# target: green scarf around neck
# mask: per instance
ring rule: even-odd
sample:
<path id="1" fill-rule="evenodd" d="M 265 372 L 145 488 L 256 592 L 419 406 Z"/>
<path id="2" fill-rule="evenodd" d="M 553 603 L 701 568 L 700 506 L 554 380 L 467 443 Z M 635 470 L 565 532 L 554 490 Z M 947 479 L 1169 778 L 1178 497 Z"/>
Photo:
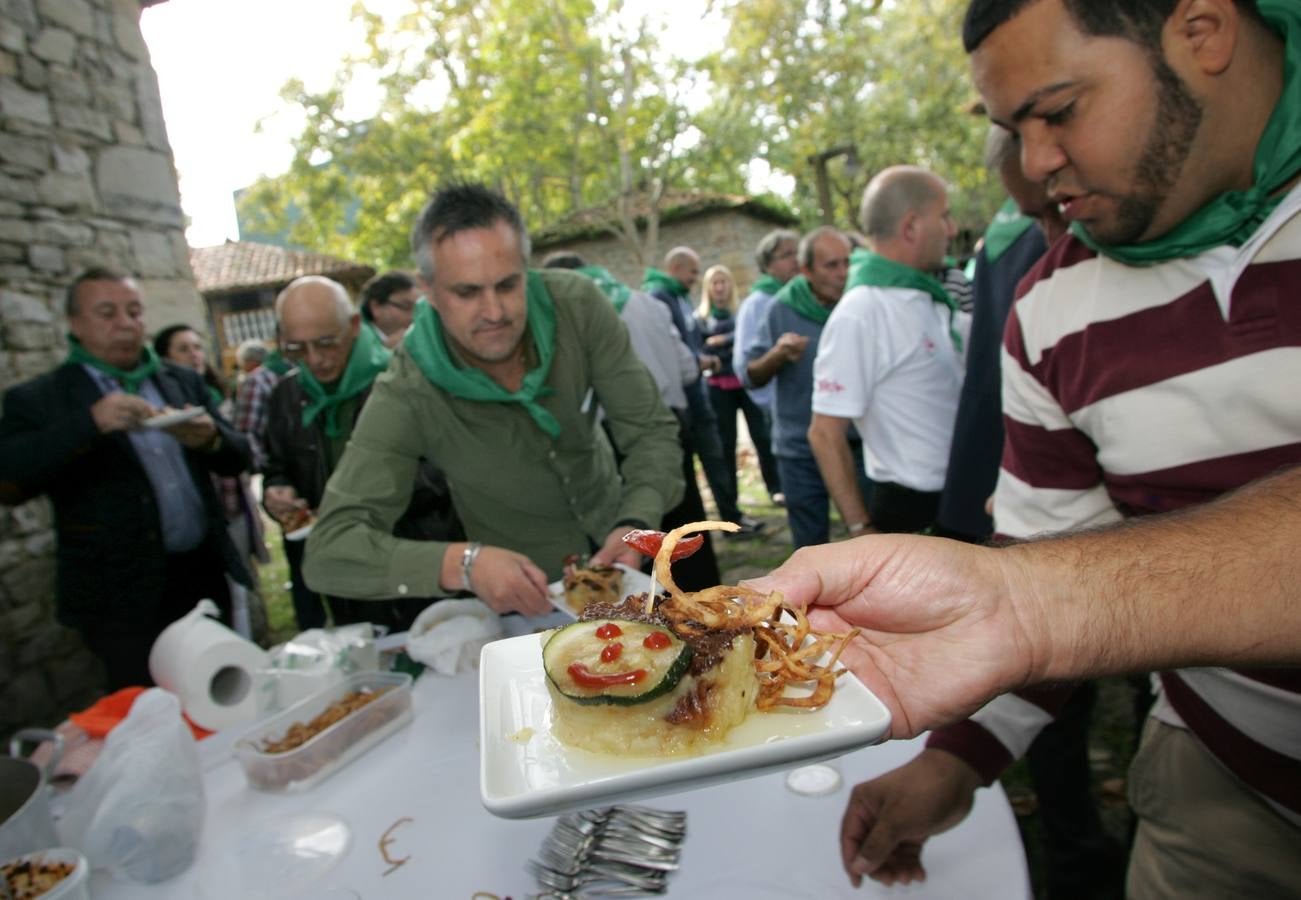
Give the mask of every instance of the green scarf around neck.
<path id="1" fill-rule="evenodd" d="M 1004 203 L 991 220 L 984 234 L 984 243 L 983 248 L 988 262 L 992 264 L 1026 232 L 1034 223 L 1033 219 L 1023 214 L 1016 203 L 1010 197 Z"/>
<path id="2" fill-rule="evenodd" d="M 672 297 L 685 297 L 690 293 L 680 281 L 664 272 L 654 268 L 647 268 L 642 286 L 643 291 L 650 292 L 657 288 L 667 291 Z"/>
<path id="3" fill-rule="evenodd" d="M 723 320 L 730 319 L 732 314 L 730 310 L 726 308 L 716 306 L 712 304 L 710 306 L 710 316 L 716 320 Z"/>
<path id="4" fill-rule="evenodd" d="M 75 336 L 67 334 L 69 352 L 64 362 L 65 365 L 88 365 L 116 379 L 126 393 L 138 395 L 141 383 L 157 372 L 160 366 L 159 359 L 154 349 L 147 344 L 143 345 L 140 361 L 132 370 L 124 370 L 114 366 L 91 354 Z"/>
<path id="5" fill-rule="evenodd" d="M 783 286 L 783 282 L 764 272 L 751 286 L 751 292 L 760 292 L 772 296 L 777 294 Z"/>
<path id="6" fill-rule="evenodd" d="M 1150 241 L 1129 245 L 1103 245 L 1094 240 L 1079 223 L 1072 223 L 1071 232 L 1094 251 L 1127 265 L 1146 266 L 1172 259 L 1196 256 L 1210 248 L 1223 245 L 1239 247 L 1247 242 L 1282 199 L 1282 190 L 1301 170 L 1301 4 L 1294 0 L 1257 0 L 1258 10 L 1267 23 L 1285 39 L 1282 92 L 1258 143 L 1253 164 L 1253 185 L 1245 191 L 1230 191 L 1219 195 L 1167 233 Z"/>
<path id="7" fill-rule="evenodd" d="M 457 365 L 447 347 L 440 318 L 430 304 L 418 304 L 412 326 L 404 339 L 404 346 L 421 371 L 430 382 L 453 396 L 478 402 L 519 403 L 543 432 L 553 439 L 558 438 L 561 429 L 558 420 L 538 403 L 538 399 L 554 392 L 546 384 L 555 348 L 556 318 L 554 304 L 540 273 L 530 270 L 527 275 L 527 335 L 531 336 L 537 350 L 538 366 L 526 373 L 519 391 L 509 392 L 480 369 Z"/>
<path id="8" fill-rule="evenodd" d="M 387 368 L 391 355 L 371 329 L 362 325 L 352 346 L 347 364 L 336 386 L 330 391 L 317 380 L 306 364 L 298 367 L 299 382 L 310 401 L 302 413 L 302 424 L 307 427 L 321 413 L 325 414 L 324 430 L 327 437 L 337 439 L 342 433 L 338 417 L 339 405 L 344 401 L 356 396 L 370 387 L 377 375 Z"/>
<path id="9" fill-rule="evenodd" d="M 618 313 L 622 313 L 631 293 L 630 288 L 620 282 L 607 270 L 598 266 L 582 266 L 575 270 L 594 280 L 613 305 Z"/>
<path id="10" fill-rule="evenodd" d="M 775 296 L 775 300 L 788 306 L 801 316 L 819 325 L 825 325 L 832 309 L 822 304 L 815 296 L 806 278 L 801 274 L 787 282 Z"/>
<path id="11" fill-rule="evenodd" d="M 928 274 L 868 250 L 852 267 L 845 291 L 861 286 L 914 289 L 929 294 L 935 302 L 947 307 L 949 314 L 949 334 L 955 350 L 961 354 L 963 347 L 962 338 L 955 325 L 955 318 L 958 310 L 957 305 L 939 280 Z"/>
<path id="12" fill-rule="evenodd" d="M 293 366 L 290 362 L 286 360 L 279 349 L 273 349 L 265 358 L 261 365 L 266 368 L 278 376 L 283 376 L 292 370 Z"/>

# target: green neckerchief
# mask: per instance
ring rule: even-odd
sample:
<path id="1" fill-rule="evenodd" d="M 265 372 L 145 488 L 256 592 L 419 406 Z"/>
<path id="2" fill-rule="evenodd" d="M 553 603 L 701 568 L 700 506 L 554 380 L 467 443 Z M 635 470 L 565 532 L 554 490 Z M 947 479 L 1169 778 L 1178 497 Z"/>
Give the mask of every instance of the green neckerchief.
<path id="1" fill-rule="evenodd" d="M 332 388 L 327 388 L 319 382 L 306 365 L 298 366 L 298 379 L 310 401 L 302 413 L 302 424 L 307 427 L 320 413 L 325 412 L 325 433 L 328 438 L 337 439 L 342 433 L 338 418 L 339 405 L 344 401 L 356 396 L 367 389 L 378 375 L 387 368 L 391 355 L 369 327 L 360 327 L 351 349 L 346 367 L 337 384 Z"/>
<path id="2" fill-rule="evenodd" d="M 142 382 L 157 372 L 160 366 L 159 359 L 153 348 L 147 344 L 143 346 L 140 361 L 132 370 L 123 370 L 108 363 L 91 354 L 75 336 L 68 334 L 69 352 L 64 364 L 83 364 L 88 365 L 116 379 L 127 394 L 138 394 Z"/>
<path id="3" fill-rule="evenodd" d="M 784 303 L 801 316 L 819 325 L 825 325 L 831 311 L 830 307 L 825 306 L 815 297 L 807 280 L 802 274 L 787 282 L 775 296 L 776 301 Z"/>
<path id="4" fill-rule="evenodd" d="M 219 407 L 223 403 L 225 398 L 218 389 L 208 384 L 207 388 L 210 399 L 214 408 Z"/>
<path id="5" fill-rule="evenodd" d="M 598 266 L 582 266 L 575 270 L 594 280 L 606 296 L 613 304 L 617 312 L 621 313 L 631 293 L 630 288 L 620 282 L 607 270 Z"/>
<path id="6" fill-rule="evenodd" d="M 727 309 L 718 307 L 711 304 L 710 307 L 710 314 L 713 319 L 718 320 L 725 320 L 731 318 L 731 311 Z"/>
<path id="7" fill-rule="evenodd" d="M 891 288 L 897 287 L 918 290 L 928 294 L 937 302 L 947 307 L 949 314 L 949 331 L 951 340 L 956 351 L 962 353 L 963 341 L 955 325 L 957 305 L 939 280 L 928 274 L 870 251 L 866 251 L 852 267 L 846 287 L 846 291 L 859 286 L 867 286 Z"/>
<path id="8" fill-rule="evenodd" d="M 527 325 L 537 352 L 538 366 L 526 373 L 519 391 L 510 393 L 478 368 L 459 366 L 447 349 L 440 319 L 431 305 L 418 306 L 410 329 L 404 339 L 406 350 L 430 382 L 453 396 L 474 401 L 521 404 L 541 430 L 555 440 L 561 432 L 558 420 L 538 403 L 538 399 L 554 392 L 545 383 L 554 354 L 556 322 L 554 304 L 540 273 L 530 270 L 527 275 Z"/>
<path id="9" fill-rule="evenodd" d="M 751 292 L 760 292 L 772 296 L 777 294 L 783 286 L 783 283 L 765 272 L 755 281 L 751 287 Z"/>
<path id="10" fill-rule="evenodd" d="M 1253 166 L 1253 185 L 1245 191 L 1230 191 L 1219 195 L 1167 233 L 1153 240 L 1133 245 L 1103 245 L 1093 240 L 1078 223 L 1072 223 L 1071 232 L 1096 252 L 1128 265 L 1150 265 L 1171 259 L 1195 256 L 1212 247 L 1224 245 L 1239 247 L 1246 243 L 1282 199 L 1282 190 L 1301 170 L 1301 5 L 1295 0 L 1256 0 L 1259 12 L 1270 26 L 1284 38 L 1285 53 L 1282 92 L 1257 145 Z"/>
<path id="11" fill-rule="evenodd" d="M 1022 213 L 1014 200 L 1008 198 L 996 213 L 984 233 L 984 249 L 987 261 L 992 264 L 1034 224 L 1034 220 Z"/>
<path id="12" fill-rule="evenodd" d="M 278 376 L 282 376 L 292 370 L 293 365 L 284 358 L 279 349 L 273 349 L 262 362 L 262 366 L 268 369 Z"/>
<path id="13" fill-rule="evenodd" d="M 666 273 L 654 268 L 647 268 L 642 286 L 643 291 L 650 292 L 657 288 L 662 288 L 674 297 L 686 297 L 689 293 L 686 287 L 679 281 Z"/>

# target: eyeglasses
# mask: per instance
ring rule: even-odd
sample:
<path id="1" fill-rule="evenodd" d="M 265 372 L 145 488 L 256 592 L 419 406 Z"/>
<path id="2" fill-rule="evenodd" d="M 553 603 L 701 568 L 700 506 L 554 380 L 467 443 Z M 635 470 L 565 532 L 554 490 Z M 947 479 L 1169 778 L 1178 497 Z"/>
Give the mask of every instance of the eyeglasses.
<path id="1" fill-rule="evenodd" d="M 302 342 L 287 342 L 283 344 L 283 354 L 288 358 L 298 360 L 303 359 L 307 354 L 309 348 L 315 350 L 319 353 L 331 353 L 337 351 L 342 345 L 346 331 L 336 335 L 317 338 Z"/>
<path id="2" fill-rule="evenodd" d="M 380 304 L 389 306 L 402 312 L 407 314 L 411 314 L 416 304 L 414 301 L 401 302 L 392 300 L 388 300 Z"/>

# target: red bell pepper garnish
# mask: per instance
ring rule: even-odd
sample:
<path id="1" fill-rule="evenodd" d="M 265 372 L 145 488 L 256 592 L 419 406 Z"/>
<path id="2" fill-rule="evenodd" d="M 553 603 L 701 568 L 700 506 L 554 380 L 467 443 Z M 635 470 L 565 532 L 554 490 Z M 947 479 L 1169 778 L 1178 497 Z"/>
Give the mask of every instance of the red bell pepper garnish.
<path id="1" fill-rule="evenodd" d="M 640 669 L 619 673 L 602 674 L 594 673 L 581 663 L 571 663 L 567 670 L 569 675 L 577 685 L 587 688 L 602 688 L 620 685 L 629 685 L 636 684 L 644 679 L 647 674 L 646 670 Z"/>
<path id="2" fill-rule="evenodd" d="M 665 537 L 665 532 L 649 530 L 632 530 L 621 539 L 628 545 L 644 555 L 653 558 L 657 555 Z M 705 535 L 697 534 L 683 538 L 675 546 L 669 560 L 677 561 L 692 555 L 703 546 Z"/>

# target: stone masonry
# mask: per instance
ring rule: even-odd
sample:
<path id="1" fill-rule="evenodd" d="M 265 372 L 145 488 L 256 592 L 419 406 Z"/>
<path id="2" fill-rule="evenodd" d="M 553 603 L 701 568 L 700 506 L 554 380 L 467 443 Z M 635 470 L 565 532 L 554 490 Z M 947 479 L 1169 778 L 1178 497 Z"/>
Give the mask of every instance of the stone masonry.
<path id="1" fill-rule="evenodd" d="M 762 237 L 770 231 L 783 227 L 798 230 L 798 226 L 781 226 L 734 209 L 722 209 L 674 221 L 660 227 L 658 250 L 647 264 L 662 269 L 664 253 L 680 244 L 694 248 L 701 258 L 701 274 L 712 265 L 721 263 L 729 268 L 737 282 L 741 298 L 748 294 L 749 286 L 760 276 L 754 261 L 755 249 Z M 623 282 L 633 287 L 641 285 L 644 269 L 627 244 L 611 236 L 552 243 L 534 249 L 532 264 L 539 267 L 547 255 L 562 249 L 580 254 L 590 264 L 603 266 Z"/>
<path id="2" fill-rule="evenodd" d="M 174 321 L 205 322 L 189 264 L 175 170 L 163 121 L 157 81 L 139 28 L 142 0 L 0 0 L 0 392 L 57 366 L 67 353 L 62 289 L 76 272 L 91 264 L 108 264 L 136 274 L 145 297 L 150 331 Z M 14 508 L 0 508 L 0 737 L 25 724 L 56 724 L 71 710 L 83 708 L 102 691 L 102 673 L 75 633 L 58 625 L 54 617 L 54 540 L 50 505 L 42 498 Z"/>

